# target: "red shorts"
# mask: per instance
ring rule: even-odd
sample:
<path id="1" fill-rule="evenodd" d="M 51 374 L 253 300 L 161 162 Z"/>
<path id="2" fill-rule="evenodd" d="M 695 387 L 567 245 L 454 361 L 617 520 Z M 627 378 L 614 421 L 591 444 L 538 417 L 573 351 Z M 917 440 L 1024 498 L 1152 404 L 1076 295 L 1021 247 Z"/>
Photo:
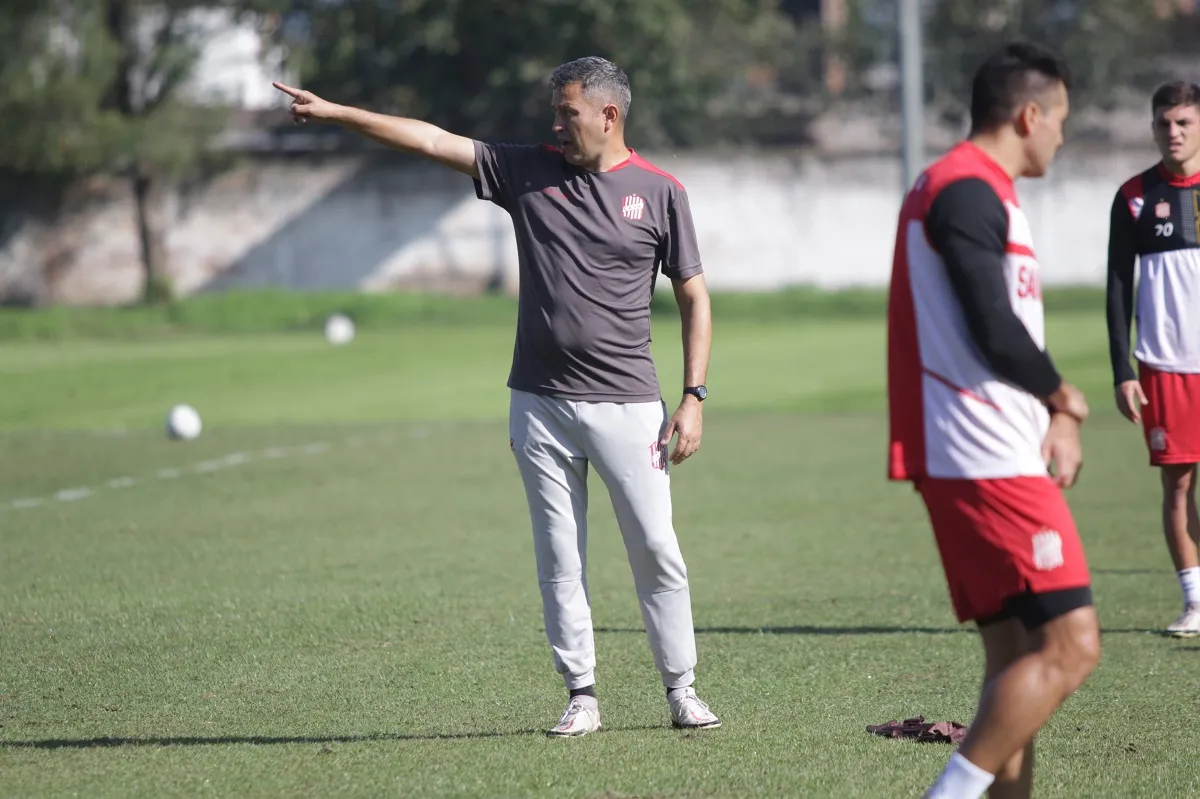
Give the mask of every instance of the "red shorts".
<path id="1" fill-rule="evenodd" d="M 917 485 L 928 511 L 957 618 L 960 622 L 989 620 L 1009 614 L 1012 601 L 1025 596 L 1090 587 L 1090 575 L 1077 529 L 1061 490 L 1047 477 L 1017 477 L 979 480 L 922 478 Z"/>
<path id="2" fill-rule="evenodd" d="M 1139 363 L 1139 381 L 1149 403 L 1142 408 L 1143 427 L 1152 466 L 1200 463 L 1200 374 L 1164 372 Z"/>

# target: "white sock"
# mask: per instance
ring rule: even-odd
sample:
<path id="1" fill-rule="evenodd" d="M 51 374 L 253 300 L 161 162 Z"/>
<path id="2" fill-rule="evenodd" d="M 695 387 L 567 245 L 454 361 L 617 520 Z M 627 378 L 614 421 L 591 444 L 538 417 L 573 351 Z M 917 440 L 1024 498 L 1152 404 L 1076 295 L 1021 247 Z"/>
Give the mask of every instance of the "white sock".
<path id="1" fill-rule="evenodd" d="M 1179 581 L 1183 591 L 1185 604 L 1189 606 L 1195 606 L 1200 605 L 1200 566 L 1182 570 L 1177 572 Z"/>
<path id="2" fill-rule="evenodd" d="M 994 781 L 994 775 L 984 771 L 969 761 L 959 753 L 955 752 L 934 785 L 925 795 L 925 799 L 981 799 Z"/>
<path id="3" fill-rule="evenodd" d="M 690 685 L 679 688 L 671 689 L 668 690 L 667 695 L 668 702 L 672 702 L 690 692 L 694 693 L 693 686 Z"/>

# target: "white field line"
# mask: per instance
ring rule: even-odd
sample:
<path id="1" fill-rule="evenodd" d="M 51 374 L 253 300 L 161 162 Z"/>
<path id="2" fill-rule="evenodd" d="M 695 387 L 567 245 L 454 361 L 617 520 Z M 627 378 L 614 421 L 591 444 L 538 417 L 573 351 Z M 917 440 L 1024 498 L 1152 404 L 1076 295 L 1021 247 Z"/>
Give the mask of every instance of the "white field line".
<path id="1" fill-rule="evenodd" d="M 328 442 L 320 441 L 300 445 L 281 447 L 271 447 L 255 452 L 239 451 L 181 467 L 160 468 L 150 475 L 141 477 L 119 476 L 94 486 L 75 486 L 64 488 L 46 496 L 21 498 L 0 502 L 0 510 L 28 510 L 56 503 L 67 503 L 83 500 L 104 491 L 124 490 L 158 481 L 174 480 L 190 476 L 208 474 L 254 462 L 320 455 L 329 451 L 332 445 Z M 396 439 L 395 434 L 387 433 L 371 438 L 360 435 L 352 435 L 342 443 L 350 447 L 360 447 L 369 443 L 393 443 Z M 416 428 L 409 434 L 414 438 L 423 438 L 429 435 L 428 429 Z"/>

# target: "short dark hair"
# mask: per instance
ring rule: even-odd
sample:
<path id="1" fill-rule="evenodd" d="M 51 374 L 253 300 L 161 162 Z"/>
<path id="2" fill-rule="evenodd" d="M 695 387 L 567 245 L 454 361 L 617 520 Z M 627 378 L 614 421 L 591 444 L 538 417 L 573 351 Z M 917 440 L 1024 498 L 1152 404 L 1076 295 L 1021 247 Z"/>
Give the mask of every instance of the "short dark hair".
<path id="1" fill-rule="evenodd" d="M 560 91 L 569 85 L 578 84 L 585 96 L 614 104 L 619 108 L 622 118 L 627 117 L 631 103 L 631 89 L 628 77 L 622 69 L 607 59 L 594 56 L 588 56 L 565 63 L 556 68 L 551 75 L 549 82 L 552 89 Z"/>
<path id="2" fill-rule="evenodd" d="M 1037 98 L 1059 82 L 1069 89 L 1071 82 L 1069 70 L 1065 62 L 1045 47 L 1030 42 L 1015 42 L 1007 45 L 989 57 L 978 69 L 973 77 L 971 97 L 971 126 L 973 132 L 985 132 L 996 128 L 1008 121 L 1021 106 Z"/>
<path id="3" fill-rule="evenodd" d="M 1200 85 L 1183 81 L 1175 81 L 1163 84 L 1156 89 L 1151 98 L 1151 110 L 1153 115 L 1160 108 L 1171 108 L 1190 105 L 1200 108 Z"/>

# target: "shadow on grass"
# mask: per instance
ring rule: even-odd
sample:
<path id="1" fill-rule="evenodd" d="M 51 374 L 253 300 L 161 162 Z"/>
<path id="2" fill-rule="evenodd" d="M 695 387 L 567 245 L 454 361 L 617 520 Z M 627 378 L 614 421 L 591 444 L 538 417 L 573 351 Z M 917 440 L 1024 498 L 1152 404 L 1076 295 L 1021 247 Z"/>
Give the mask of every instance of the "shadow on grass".
<path id="1" fill-rule="evenodd" d="M 134 747 L 175 747 L 231 745 L 268 745 L 358 743 L 408 741 L 482 740 L 533 736 L 545 736 L 545 729 L 528 729 L 512 731 L 449 733 L 389 733 L 335 736 L 234 736 L 128 737 L 102 737 L 82 739 L 56 739 L 0 741 L 0 749 L 80 749 Z M 620 727 L 606 727 L 599 734 L 664 729 L 664 727 L 651 725 Z"/>
<path id="2" fill-rule="evenodd" d="M 1129 575 L 1162 575 L 1170 573 L 1161 569 L 1137 568 L 1095 568 L 1090 571 L 1095 574 L 1118 575 L 1128 576 Z"/>
<path id="3" fill-rule="evenodd" d="M 737 634 L 846 636 L 900 634 L 931 634 L 935 635 L 973 633 L 977 631 L 973 628 L 966 626 L 959 628 L 945 628 L 898 626 L 802 626 L 733 627 L 731 626 L 699 627 L 695 629 L 696 634 Z M 645 630 L 641 628 L 626 628 L 600 627 L 594 629 L 594 633 L 617 634 L 644 634 Z"/>
<path id="4" fill-rule="evenodd" d="M 746 627 L 719 626 L 715 627 L 699 627 L 695 629 L 696 634 L 795 635 L 834 636 L 848 636 L 914 634 L 933 635 L 978 634 L 977 627 L 965 624 L 960 627 L 878 626 L 780 626 Z M 1163 630 L 1144 628 L 1101 628 L 1101 634 L 1144 634 L 1166 636 Z M 646 634 L 643 628 L 598 627 L 593 630 L 598 634 Z"/>

